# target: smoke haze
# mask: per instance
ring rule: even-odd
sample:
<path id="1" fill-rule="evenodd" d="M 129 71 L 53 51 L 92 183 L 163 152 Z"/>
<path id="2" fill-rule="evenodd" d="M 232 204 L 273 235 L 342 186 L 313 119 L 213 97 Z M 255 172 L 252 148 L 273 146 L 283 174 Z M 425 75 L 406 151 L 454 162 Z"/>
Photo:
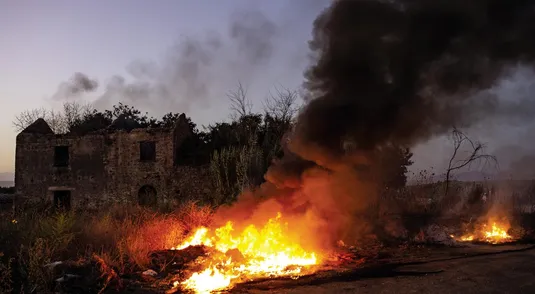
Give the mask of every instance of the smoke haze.
<path id="1" fill-rule="evenodd" d="M 88 93 L 96 91 L 99 85 L 97 80 L 89 77 L 85 74 L 76 71 L 68 81 L 60 84 L 56 93 L 51 97 L 56 100 L 68 99 L 72 97 L 76 97 L 84 93 Z"/>
<path id="2" fill-rule="evenodd" d="M 295 128 L 290 135 L 285 156 L 271 167 L 266 175 L 267 182 L 256 194 L 269 199 L 255 207 L 246 201 L 252 216 L 265 214 L 267 203 L 282 203 L 283 210 L 307 220 L 307 225 L 300 228 L 301 232 L 309 230 L 309 236 L 321 236 L 321 246 L 357 232 L 366 233 L 368 223 L 356 220 L 366 216 L 377 197 L 376 152 L 390 145 L 410 147 L 447 133 L 453 126 L 467 128 L 488 120 L 511 120 L 520 123 L 530 121 L 534 113 L 532 98 L 528 97 L 515 101 L 500 98 L 492 91 L 500 80 L 511 76 L 518 64 L 532 69 L 535 55 L 535 1 L 462 1 L 456 0 L 440 1 L 409 0 L 403 1 L 337 0 L 315 19 L 310 47 L 314 61 L 305 74 L 305 86 L 308 90 L 307 104 L 300 114 Z M 241 209 L 239 204 L 223 215 L 233 215 Z"/>
<path id="3" fill-rule="evenodd" d="M 208 32 L 202 37 L 185 37 L 169 50 L 161 63 L 142 61 L 136 61 L 127 68 L 129 74 L 133 79 L 128 80 L 121 76 L 114 76 L 107 85 L 103 95 L 95 101 L 96 107 L 109 107 L 118 101 L 134 104 L 139 107 L 150 108 L 157 104 L 159 109 L 178 109 L 183 112 L 189 110 L 194 105 L 208 106 L 210 98 L 219 95 L 223 97 L 228 85 L 234 85 L 241 79 L 249 83 L 248 77 L 253 77 L 260 68 L 270 61 L 273 55 L 275 41 L 281 29 L 259 11 L 246 11 L 234 16 L 227 30 L 227 34 L 223 36 L 215 32 Z M 231 73 L 226 73 L 229 69 L 233 69 Z"/>
<path id="4" fill-rule="evenodd" d="M 473 125 L 462 130 L 473 139 L 483 142 L 486 146 L 486 152 L 495 156 L 499 162 L 498 170 L 494 167 L 481 171 L 498 178 L 527 179 L 534 177 L 525 177 L 530 172 L 518 170 L 520 165 L 512 166 L 513 162 L 525 157 L 535 155 L 534 143 L 532 134 L 535 130 L 535 125 L 532 116 L 535 111 L 535 101 L 532 96 L 535 90 L 535 74 L 532 68 L 524 66 L 515 66 L 512 74 L 497 82 L 495 86 L 486 91 L 485 95 L 491 95 L 491 101 L 497 101 L 498 105 L 503 106 L 495 109 L 493 114 L 485 116 Z M 447 136 L 440 136 L 415 147 L 413 150 L 415 154 L 414 159 L 415 163 L 412 169 L 416 171 L 433 167 L 435 171 L 442 173 L 446 168 L 447 163 L 452 153 L 453 147 Z"/>
<path id="5" fill-rule="evenodd" d="M 253 84 L 261 83 L 265 87 L 263 95 L 268 95 L 268 88 L 280 84 L 291 87 L 286 80 L 280 80 L 277 65 L 272 62 L 276 57 L 279 61 L 281 72 L 288 72 L 285 65 L 291 63 L 294 69 L 303 67 L 306 54 L 302 50 L 295 52 L 295 43 L 284 42 L 285 37 L 295 39 L 291 34 L 297 25 L 296 21 L 299 17 L 290 12 L 299 10 L 303 12 L 300 17 L 311 17 L 329 2 L 325 0 L 306 1 L 298 0 L 285 4 L 275 19 L 269 18 L 259 10 L 244 8 L 229 15 L 229 23 L 220 30 L 206 31 L 202 34 L 182 37 L 157 60 L 136 60 L 126 67 L 127 75 L 116 75 L 104 80 L 93 103 L 97 109 L 106 109 L 121 101 L 158 115 L 171 111 L 191 113 L 193 109 L 227 106 L 226 93 L 236 87 L 239 82 L 247 88 Z M 62 91 L 58 99 L 68 99 L 77 95 L 71 91 Z"/>

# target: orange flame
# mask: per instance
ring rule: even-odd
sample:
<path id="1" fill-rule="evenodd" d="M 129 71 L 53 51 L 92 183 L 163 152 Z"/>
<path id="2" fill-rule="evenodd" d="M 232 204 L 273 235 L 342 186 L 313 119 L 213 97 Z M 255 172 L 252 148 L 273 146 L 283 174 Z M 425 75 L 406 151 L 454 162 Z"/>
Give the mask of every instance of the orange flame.
<path id="1" fill-rule="evenodd" d="M 172 249 L 180 250 L 190 246 L 203 245 L 214 249 L 223 254 L 219 256 L 214 255 L 210 256 L 206 267 L 181 283 L 175 282 L 174 286 L 181 286 L 185 289 L 192 290 L 198 293 L 204 293 L 231 288 L 234 284 L 255 278 L 266 277 L 291 276 L 303 274 L 304 270 L 319 263 L 319 259 L 316 253 L 306 251 L 298 244 L 291 241 L 286 234 L 287 224 L 281 222 L 281 215 L 279 212 L 276 217 L 271 219 L 259 230 L 254 225 L 250 225 L 237 235 L 233 235 L 233 223 L 229 221 L 226 225 L 218 228 L 213 232 L 204 227 L 199 228 L 182 244 Z"/>
<path id="2" fill-rule="evenodd" d="M 499 244 L 508 242 L 512 241 L 512 237 L 507 233 L 507 226 L 503 224 L 500 224 L 496 222 L 492 222 L 491 228 L 489 229 L 487 224 L 484 224 L 481 229 L 472 234 L 468 234 L 464 235 L 457 239 L 457 241 L 466 242 L 474 241 L 479 241 L 488 243 L 493 244 Z"/>

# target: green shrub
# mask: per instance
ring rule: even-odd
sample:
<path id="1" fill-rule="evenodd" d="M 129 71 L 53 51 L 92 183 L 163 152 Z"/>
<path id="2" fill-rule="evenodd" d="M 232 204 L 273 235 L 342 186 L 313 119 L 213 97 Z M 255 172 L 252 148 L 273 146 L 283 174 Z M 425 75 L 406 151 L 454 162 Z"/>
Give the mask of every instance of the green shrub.
<path id="1" fill-rule="evenodd" d="M 239 147 L 233 147 L 225 148 L 220 151 L 215 151 L 212 156 L 210 167 L 211 175 L 216 189 L 215 204 L 227 204 L 233 202 L 236 198 L 243 190 L 255 187 L 261 184 L 265 173 L 267 169 L 266 160 L 262 150 L 253 139 L 247 145 Z"/>
<path id="2" fill-rule="evenodd" d="M 69 246 L 76 236 L 73 230 L 75 223 L 75 218 L 73 213 L 60 212 L 42 220 L 40 224 L 40 236 L 49 242 L 49 244 L 52 244 L 52 253 L 59 253 L 65 251 Z"/>

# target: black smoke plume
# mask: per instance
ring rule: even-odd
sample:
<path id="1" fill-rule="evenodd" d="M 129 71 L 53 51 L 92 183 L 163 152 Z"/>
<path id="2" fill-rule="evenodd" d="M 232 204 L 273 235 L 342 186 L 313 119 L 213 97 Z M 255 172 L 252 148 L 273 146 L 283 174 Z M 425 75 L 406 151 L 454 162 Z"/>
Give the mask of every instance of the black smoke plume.
<path id="1" fill-rule="evenodd" d="M 486 92 L 518 65 L 533 67 L 535 53 L 535 1 L 519 0 L 402 0 L 398 1 L 360 0 L 340 0 L 335 2 L 315 19 L 310 47 L 314 64 L 305 73 L 308 103 L 300 114 L 287 144 L 288 149 L 283 159 L 272 166 L 266 175 L 267 183 L 256 193 L 269 197 L 255 209 L 246 201 L 247 207 L 254 210 L 252 218 L 267 211 L 270 203 L 276 209 L 299 211 L 306 221 L 300 222 L 302 232 L 306 227 L 325 241 L 331 242 L 358 229 L 365 229 L 365 222 L 356 220 L 366 214 L 377 194 L 374 166 L 379 159 L 374 154 L 390 144 L 409 147 L 450 130 L 452 126 L 466 127 L 490 116 L 513 115 L 512 109 L 523 109 L 523 107 L 504 107 L 507 103 Z M 239 203 L 232 213 L 240 210 Z M 523 103 L 532 103 L 529 98 Z"/>
<path id="2" fill-rule="evenodd" d="M 412 145 L 444 132 L 455 125 L 470 125 L 504 107 L 491 95 L 475 95 L 493 86 L 502 75 L 519 63 L 533 65 L 535 54 L 535 39 L 531 38 L 535 32 L 535 1 L 499 1 L 483 0 L 467 1 L 449 0 L 427 1 L 422 0 L 388 1 L 355 0 L 351 1 L 337 1 L 316 19 L 310 46 L 318 61 L 306 73 L 306 84 L 310 92 L 309 103 L 300 116 L 293 140 L 293 146 L 315 145 L 324 152 L 335 155 L 344 154 L 342 141 L 353 141 L 359 150 L 370 150 L 392 142 L 405 145 Z"/>

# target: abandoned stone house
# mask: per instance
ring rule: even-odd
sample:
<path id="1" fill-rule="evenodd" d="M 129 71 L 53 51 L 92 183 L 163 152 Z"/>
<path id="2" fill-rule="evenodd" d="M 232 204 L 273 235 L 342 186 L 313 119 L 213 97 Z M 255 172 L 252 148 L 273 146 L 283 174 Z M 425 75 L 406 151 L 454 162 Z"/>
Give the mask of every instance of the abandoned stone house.
<path id="1" fill-rule="evenodd" d="M 202 199 L 208 196 L 209 190 L 207 185 L 208 169 L 204 167 L 181 166 L 176 163 L 180 145 L 192 133 L 183 114 L 173 128 L 139 128 L 129 129 L 123 128 L 105 129 L 80 135 L 72 134 L 55 134 L 45 120 L 39 119 L 22 131 L 16 138 L 15 185 L 17 197 L 23 199 L 49 201 L 55 205 L 68 209 L 73 208 L 96 207 L 113 202 L 123 202 L 138 203 L 142 205 L 156 205 L 169 202 L 178 202 L 188 199 Z M 119 118 L 112 125 L 124 125 L 124 118 Z"/>

